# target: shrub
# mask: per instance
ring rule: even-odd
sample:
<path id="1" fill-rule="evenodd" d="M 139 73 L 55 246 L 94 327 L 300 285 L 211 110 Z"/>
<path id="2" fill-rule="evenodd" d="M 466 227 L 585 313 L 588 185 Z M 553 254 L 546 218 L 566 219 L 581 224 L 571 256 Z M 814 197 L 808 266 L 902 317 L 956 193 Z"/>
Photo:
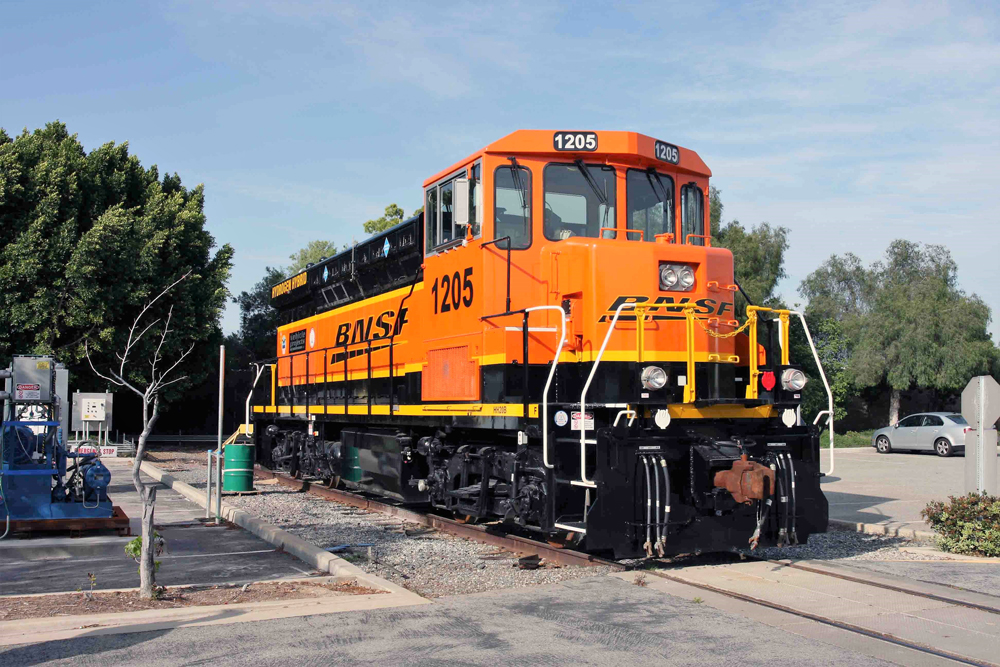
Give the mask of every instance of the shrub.
<path id="1" fill-rule="evenodd" d="M 945 551 L 960 554 L 990 557 L 1000 557 L 1000 497 L 985 494 L 971 493 L 962 497 L 949 496 L 948 502 L 934 501 L 928 504 L 921 514 L 938 534 L 939 545 Z"/>
<path id="2" fill-rule="evenodd" d="M 835 437 L 835 448 L 848 448 L 871 447 L 872 443 L 871 441 L 873 430 L 865 431 L 849 431 L 845 433 L 837 433 Z M 829 430 L 825 428 L 820 437 L 820 444 L 821 448 L 829 448 Z"/>

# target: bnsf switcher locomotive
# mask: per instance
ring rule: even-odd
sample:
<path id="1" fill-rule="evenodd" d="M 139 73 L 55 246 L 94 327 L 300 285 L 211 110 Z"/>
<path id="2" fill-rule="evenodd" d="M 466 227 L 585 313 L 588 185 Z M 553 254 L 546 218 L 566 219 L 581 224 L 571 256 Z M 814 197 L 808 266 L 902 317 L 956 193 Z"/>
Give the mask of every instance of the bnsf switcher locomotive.
<path id="1" fill-rule="evenodd" d="M 259 390 L 253 410 L 257 459 L 261 465 L 447 511 L 470 520 L 503 521 L 594 553 L 624 557 L 685 553 L 799 541 L 827 527 L 828 507 L 819 485 L 819 442 L 816 427 L 804 424 L 798 411 L 806 376 L 788 357 L 790 312 L 749 305 L 745 323 L 735 320 L 733 255 L 711 244 L 708 213 L 709 169 L 695 152 L 631 132 L 516 131 L 424 181 L 424 212 L 272 287 L 272 303 L 281 313 L 268 397 Z"/>

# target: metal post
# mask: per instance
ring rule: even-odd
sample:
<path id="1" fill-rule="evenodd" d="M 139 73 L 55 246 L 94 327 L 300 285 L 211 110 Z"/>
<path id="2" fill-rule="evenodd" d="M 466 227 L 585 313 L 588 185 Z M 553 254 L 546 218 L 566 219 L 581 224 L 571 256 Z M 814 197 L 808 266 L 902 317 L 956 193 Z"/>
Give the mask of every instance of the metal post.
<path id="1" fill-rule="evenodd" d="M 216 479 L 217 480 L 215 521 L 217 525 L 221 523 L 222 470 L 223 434 L 224 383 L 225 379 L 225 346 L 220 344 L 219 389 L 218 430 L 218 442 L 216 454 Z"/>
<path id="2" fill-rule="evenodd" d="M 207 452 L 207 474 L 206 495 L 205 516 L 206 520 L 210 518 L 211 514 L 212 494 L 212 474 L 213 468 L 212 466 L 213 450 L 209 449 Z"/>

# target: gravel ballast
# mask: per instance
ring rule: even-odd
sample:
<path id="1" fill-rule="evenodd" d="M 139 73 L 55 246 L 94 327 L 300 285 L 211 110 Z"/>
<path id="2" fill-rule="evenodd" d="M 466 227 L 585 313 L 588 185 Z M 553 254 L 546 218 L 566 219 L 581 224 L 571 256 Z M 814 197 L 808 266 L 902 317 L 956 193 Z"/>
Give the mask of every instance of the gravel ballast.
<path id="1" fill-rule="evenodd" d="M 225 501 L 324 549 L 346 548 L 335 552 L 364 570 L 376 574 L 427 597 L 436 597 L 550 583 L 608 573 L 608 568 L 543 565 L 539 570 L 518 570 L 516 555 L 499 551 L 496 547 L 476 543 L 386 515 L 367 511 L 275 485 L 263 484 L 258 480 L 259 496 L 227 496 Z M 908 547 L 928 545 L 903 538 L 835 530 L 826 533 L 812 534 L 806 544 L 780 548 L 774 547 L 740 551 L 757 558 L 778 559 L 883 562 L 916 561 L 950 561 L 956 556 L 933 550 L 911 551 Z M 202 457 L 188 452 L 155 452 L 153 462 L 177 478 L 204 490 L 206 470 Z"/>

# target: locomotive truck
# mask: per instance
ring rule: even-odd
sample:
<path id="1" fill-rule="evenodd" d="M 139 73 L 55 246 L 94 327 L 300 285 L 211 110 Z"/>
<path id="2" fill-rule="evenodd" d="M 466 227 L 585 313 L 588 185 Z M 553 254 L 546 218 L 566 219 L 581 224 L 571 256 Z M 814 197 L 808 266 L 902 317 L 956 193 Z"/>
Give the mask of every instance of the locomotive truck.
<path id="1" fill-rule="evenodd" d="M 799 313 L 748 304 L 744 322 L 737 321 L 733 253 L 712 245 L 708 201 L 710 170 L 696 152 L 634 132 L 520 130 L 499 139 L 423 182 L 423 212 L 273 286 L 271 303 L 280 312 L 275 358 L 266 364 L 267 379 L 253 396 L 253 436 L 259 465 L 451 513 L 469 521 L 504 522 L 551 541 L 618 558 L 676 554 L 801 541 L 827 528 L 828 504 L 820 489 L 819 431 L 802 420 L 800 406 L 806 375 L 789 357 L 790 323 Z"/>

